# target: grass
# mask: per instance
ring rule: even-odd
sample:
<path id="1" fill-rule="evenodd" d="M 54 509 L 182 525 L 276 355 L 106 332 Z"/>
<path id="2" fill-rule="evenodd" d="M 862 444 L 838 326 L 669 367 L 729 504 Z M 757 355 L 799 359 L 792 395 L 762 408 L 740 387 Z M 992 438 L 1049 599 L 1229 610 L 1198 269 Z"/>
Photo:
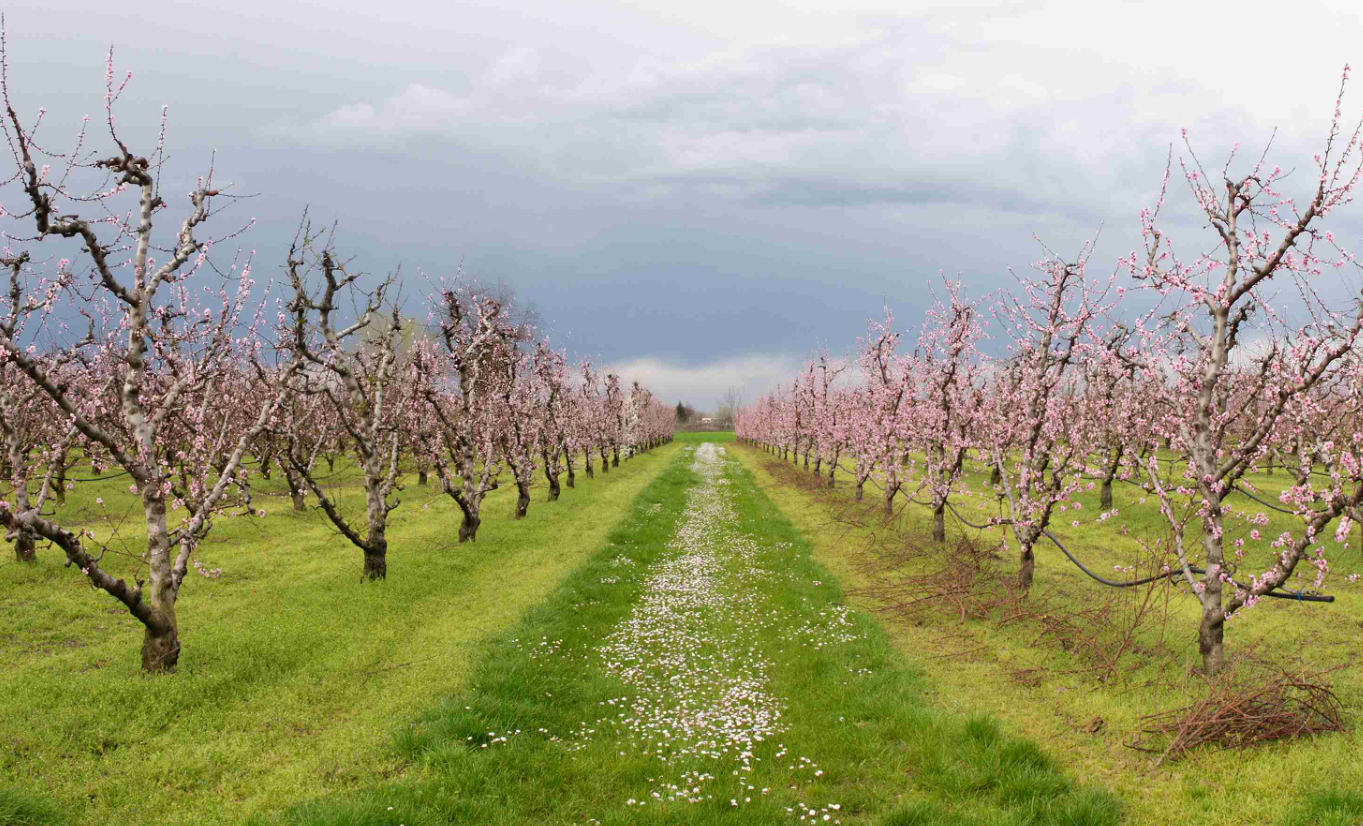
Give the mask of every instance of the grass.
<path id="1" fill-rule="evenodd" d="M 745 771 L 730 751 L 718 758 L 694 757 L 666 764 L 629 730 L 642 698 L 605 667 L 601 647 L 641 601 L 652 568 L 679 553 L 668 546 L 698 477 L 680 455 L 645 489 L 591 558 L 513 628 L 487 642 L 467 687 L 435 700 L 409 724 L 395 726 L 391 757 L 412 763 L 403 776 L 293 807 L 252 822 L 311 826 L 425 826 L 429 824 L 654 823 L 718 824 L 798 823 L 812 815 L 823 822 L 894 824 L 1116 824 L 1120 806 L 1110 794 L 1075 783 L 1046 751 L 979 715 L 959 715 L 928 702 L 930 687 L 868 614 L 844 614 L 842 592 L 800 531 L 759 488 L 751 471 L 730 460 L 725 471 L 733 509 L 732 535 L 755 541 L 754 571 L 729 563 L 716 589 L 749 612 L 741 622 L 717 608 L 684 617 L 708 630 L 679 644 L 702 654 L 738 647 L 769 662 L 766 690 L 780 699 L 783 730 L 752 747 Z M 707 774 L 695 803 L 663 802 L 651 794 L 683 769 Z M 643 662 L 676 651 L 662 645 L 640 653 Z M 715 441 L 715 434 L 687 434 L 679 442 Z"/>
<path id="2" fill-rule="evenodd" d="M 92 591 L 50 548 L 40 547 L 37 566 L 0 563 L 0 661 L 6 666 L 0 674 L 0 824 L 238 823 L 250 815 L 401 775 L 405 762 L 389 748 L 392 727 L 434 697 L 465 687 L 481 640 L 505 631 L 596 550 L 619 515 L 680 448 L 673 443 L 588 481 L 582 473 L 557 503 L 546 503 L 540 487 L 525 521 L 510 520 L 514 488 L 490 495 L 477 544 L 457 545 L 458 508 L 433 487 L 418 487 L 410 476 L 391 524 L 388 581 L 360 584 L 361 555 L 325 523 L 320 512 L 293 513 L 280 479 L 262 483 L 255 500 L 267 517 L 220 520 L 197 556 L 207 567 L 223 569 L 219 580 L 190 575 L 178 607 L 183 650 L 177 675 L 148 678 L 139 671 L 140 626 L 109 597 Z M 110 567 L 129 577 L 140 568 L 135 500 L 124 478 L 78 484 L 60 514 L 64 520 L 83 523 L 130 555 L 105 557 Z M 353 469 L 328 480 L 350 512 L 363 512 Z"/>
<path id="3" fill-rule="evenodd" d="M 1039 633 L 1036 624 L 901 616 L 885 601 L 883 587 L 911 582 L 912 568 L 887 566 L 868 546 L 870 527 L 855 527 L 830 515 L 850 507 L 853 489 L 845 474 L 831 494 L 798 482 L 805 474 L 753 447 L 734 450 L 762 487 L 813 543 L 815 557 L 860 594 L 852 604 L 882 611 L 894 647 L 907 652 L 931 651 L 936 656 L 915 658 L 927 677 L 924 699 L 940 710 L 992 714 L 1008 732 L 1046 742 L 1065 770 L 1108 786 L 1125 801 L 1130 823 L 1151 824 L 1192 821 L 1205 824 L 1282 823 L 1363 823 L 1363 805 L 1355 790 L 1363 789 L 1363 766 L 1355 733 L 1261 746 L 1247 751 L 1201 751 L 1182 761 L 1152 769 L 1152 758 L 1127 748 L 1142 714 L 1182 704 L 1197 692 L 1196 605 L 1185 593 L 1170 591 L 1166 619 L 1140 631 L 1139 642 L 1150 656 L 1134 656 L 1122 680 L 1101 682 L 1081 672 L 1084 664 Z M 1227 652 L 1232 659 L 1252 648 L 1277 659 L 1324 667 L 1351 659 L 1363 625 L 1363 592 L 1343 579 L 1361 570 L 1356 531 L 1347 547 L 1334 546 L 1328 589 L 1339 601 L 1328 605 L 1266 600 L 1227 626 Z M 1103 525 L 1092 521 L 1098 510 L 1097 489 L 1080 496 L 1084 518 L 1077 529 L 1070 524 L 1074 515 L 1057 517 L 1057 534 L 1088 566 L 1101 573 L 1140 559 L 1136 544 L 1115 527 L 1156 535 L 1160 516 L 1137 488 L 1119 485 L 1114 491 L 1119 517 Z M 1076 610 L 1112 593 L 1083 576 L 1050 545 L 1038 546 L 1036 600 L 1061 612 Z M 1363 673 L 1351 666 L 1331 675 L 1346 708 L 1356 712 L 1363 703 Z M 927 509 L 911 505 L 904 513 L 909 536 L 925 536 L 931 516 Z M 1280 470 L 1272 476 L 1258 474 L 1253 482 L 1271 502 L 1289 478 Z M 997 563 L 1002 576 L 1016 571 L 1016 555 L 1008 552 Z M 980 498 L 962 510 L 969 519 L 979 503 L 993 508 L 992 498 Z M 879 509 L 881 497 L 867 485 L 867 507 Z M 1271 537 L 1284 526 L 1276 517 L 1263 531 Z M 967 480 L 977 492 L 983 490 L 982 472 Z M 949 535 L 965 530 L 948 517 Z M 1095 717 L 1104 721 L 1098 732 L 1088 732 Z M 1235 526 L 1232 538 L 1248 529 Z"/>
<path id="4" fill-rule="evenodd" d="M 17 788 L 0 786 L 0 826 L 42 826 L 63 823 L 61 810 L 45 799 Z"/>

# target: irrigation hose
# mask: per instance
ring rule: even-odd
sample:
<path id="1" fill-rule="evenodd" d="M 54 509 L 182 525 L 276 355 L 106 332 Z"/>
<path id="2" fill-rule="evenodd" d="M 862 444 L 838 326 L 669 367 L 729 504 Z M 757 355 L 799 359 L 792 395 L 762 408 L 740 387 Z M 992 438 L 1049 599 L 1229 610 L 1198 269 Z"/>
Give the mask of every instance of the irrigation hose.
<path id="1" fill-rule="evenodd" d="M 1090 578 L 1106 586 L 1123 588 L 1134 587 L 1176 577 L 1180 571 L 1172 571 L 1145 578 L 1123 582 L 1106 579 L 1090 570 L 1084 565 L 1048 530 L 1043 530 L 1042 534 L 1055 544 L 1072 563 Z M 1301 602 L 1316 602 L 1331 603 L 1335 601 L 1335 597 L 1331 595 L 1313 595 L 1300 592 L 1280 592 L 1276 588 L 1261 595 L 1267 597 L 1293 600 Z M 977 525 L 964 519 L 949 501 L 944 501 L 947 507 L 959 521 L 972 528 L 983 530 L 991 526 Z M 1197 574 L 1205 574 L 1205 569 L 1195 566 L 1189 566 L 1190 571 Z M 1231 583 L 1243 590 L 1250 590 L 1232 579 Z"/>

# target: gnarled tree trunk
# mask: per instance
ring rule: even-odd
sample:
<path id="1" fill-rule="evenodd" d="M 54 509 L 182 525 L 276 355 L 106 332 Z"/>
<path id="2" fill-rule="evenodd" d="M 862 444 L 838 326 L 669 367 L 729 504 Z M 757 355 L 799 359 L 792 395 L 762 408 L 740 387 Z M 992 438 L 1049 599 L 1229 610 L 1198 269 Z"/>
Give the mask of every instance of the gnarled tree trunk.
<path id="1" fill-rule="evenodd" d="M 1029 544 L 1020 552 L 1020 562 L 1017 580 L 1018 589 L 1025 592 L 1030 590 L 1034 579 L 1035 558 L 1032 548 Z"/>
<path id="2" fill-rule="evenodd" d="M 144 640 L 142 648 L 142 666 L 144 671 L 151 673 L 170 673 L 177 669 L 180 647 L 173 602 L 167 611 L 157 609 L 154 623 L 144 625 Z"/>
<path id="3" fill-rule="evenodd" d="M 15 537 L 14 546 L 16 562 L 34 564 L 36 563 L 36 539 L 32 533 L 26 530 L 20 529 Z"/>

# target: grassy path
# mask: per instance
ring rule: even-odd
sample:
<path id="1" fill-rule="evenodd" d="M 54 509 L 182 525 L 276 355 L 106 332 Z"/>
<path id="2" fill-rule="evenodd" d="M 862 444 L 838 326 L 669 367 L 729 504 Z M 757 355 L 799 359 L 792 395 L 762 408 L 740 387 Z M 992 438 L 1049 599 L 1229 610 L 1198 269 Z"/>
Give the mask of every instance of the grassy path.
<path id="1" fill-rule="evenodd" d="M 412 763 L 399 779 L 289 809 L 258 821 L 325 826 L 425 826 L 429 824 L 822 823 L 940 824 L 1113 824 L 1120 818 L 1116 802 L 1103 792 L 1076 786 L 1032 743 L 1003 735 L 991 721 L 935 711 L 921 703 L 921 680 L 906 668 L 878 625 L 846 608 L 836 583 L 811 557 L 808 543 L 721 445 L 689 446 L 641 495 L 594 556 L 510 635 L 488 645 L 468 689 L 448 696 L 396 733 L 396 751 Z"/>
<path id="2" fill-rule="evenodd" d="M 110 598 L 92 592 L 46 548 L 37 566 L 0 566 L 0 663 L 0 826 L 23 822 L 17 813 L 46 797 L 59 811 L 41 822 L 56 824 L 237 824 L 256 812 L 366 786 L 403 772 L 404 762 L 390 750 L 392 727 L 439 695 L 466 687 L 482 640 L 504 633 L 599 548 L 610 527 L 681 447 L 673 443 L 625 462 L 608 474 L 579 480 L 557 503 L 545 503 L 540 489 L 525 520 L 510 519 L 515 486 L 494 492 L 485 505 L 485 522 L 475 545 L 454 542 L 459 510 L 446 497 L 409 479 L 390 531 L 389 580 L 360 585 L 360 555 L 322 521 L 318 512 L 292 513 L 286 497 L 257 494 L 267 518 L 222 520 L 199 556 L 225 573 L 218 579 L 188 581 L 179 612 L 184 649 L 179 674 L 149 679 L 138 671 L 139 627 Z M 96 494 L 120 512 L 132 504 L 124 479 L 78 487 L 67 507 L 73 513 L 95 510 Z M 333 492 L 345 507 L 362 509 L 361 491 L 341 487 Z M 128 542 L 136 562 L 136 534 Z"/>

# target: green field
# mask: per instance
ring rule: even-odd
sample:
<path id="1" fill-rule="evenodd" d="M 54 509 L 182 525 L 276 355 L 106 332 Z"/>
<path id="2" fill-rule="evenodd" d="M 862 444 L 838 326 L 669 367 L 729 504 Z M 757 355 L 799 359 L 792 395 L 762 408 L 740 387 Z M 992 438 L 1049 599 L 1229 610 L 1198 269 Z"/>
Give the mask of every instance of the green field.
<path id="1" fill-rule="evenodd" d="M 685 577 L 670 576 L 696 546 L 672 539 L 684 535 L 689 497 L 704 485 L 686 457 L 679 457 L 640 496 L 594 557 L 518 627 L 490 645 L 467 690 L 441 699 L 396 734 L 396 750 L 414 765 L 402 778 L 290 810 L 284 822 L 309 826 L 427 826 L 431 824 L 649 823 L 700 824 L 734 823 L 1021 824 L 1117 824 L 1121 812 L 1114 797 L 1064 774 L 1037 744 L 1006 735 L 987 717 L 939 710 L 922 701 L 927 686 L 868 615 L 846 611 L 837 582 L 810 555 L 810 546 L 736 460 L 726 459 L 716 488 L 724 490 L 730 507 L 709 523 L 719 548 L 712 567 L 696 563 Z M 743 739 L 742 722 L 751 706 L 780 712 L 767 736 Z M 657 669 L 661 690 L 626 681 L 608 665 L 621 661 Z M 739 733 L 707 741 L 715 720 L 734 720 Z M 683 596 L 700 582 L 716 600 L 697 607 Z M 745 672 L 763 678 L 731 691 Z M 656 601 L 658 578 L 675 588 Z M 696 434 L 690 444 L 715 439 L 714 434 Z M 654 633 L 676 625 L 681 633 Z"/>
<path id="2" fill-rule="evenodd" d="M 755 448 L 740 447 L 734 451 L 815 547 L 815 556 L 857 593 L 852 603 L 878 612 L 898 648 L 920 654 L 914 661 L 927 675 L 927 696 L 937 708 L 995 715 L 1008 731 L 1042 741 L 1068 771 L 1104 785 L 1123 797 L 1130 823 L 1363 823 L 1363 764 L 1354 732 L 1233 751 L 1204 750 L 1154 769 L 1155 757 L 1129 748 L 1141 715 L 1186 704 L 1204 689 L 1192 671 L 1198 664 L 1195 601 L 1162 585 L 1155 594 L 1157 607 L 1135 634 L 1133 651 L 1101 680 L 1082 651 L 1066 650 L 1035 618 L 1005 621 L 999 614 L 962 621 L 949 609 L 910 612 L 898 606 L 914 597 L 922 560 L 905 561 L 902 550 L 927 544 L 931 515 L 927 508 L 898 501 L 901 522 L 888 532 L 882 524 L 880 491 L 868 484 L 864 506 L 855 504 L 846 472 L 831 493 L 810 485 L 808 473 Z M 1328 591 L 1338 598 L 1332 605 L 1266 599 L 1227 626 L 1227 653 L 1232 659 L 1249 651 L 1291 666 L 1327 667 L 1353 661 L 1363 629 L 1363 589 L 1345 578 L 1363 570 L 1356 528 L 1348 546 L 1333 545 Z M 1119 517 L 1097 524 L 1098 490 L 1080 495 L 1082 522 L 1076 529 L 1070 516 L 1057 515 L 1056 534 L 1088 567 L 1115 580 L 1130 576 L 1113 569 L 1141 561 L 1138 545 L 1119 526 L 1156 535 L 1160 517 L 1138 488 L 1118 484 L 1113 493 Z M 1119 594 L 1111 607 L 1119 627 L 1144 591 L 1115 592 L 1085 577 L 1045 540 L 1038 546 L 1034 612 L 1067 615 Z M 1347 711 L 1363 708 L 1363 668 L 1348 667 L 1329 675 Z M 970 521 L 999 513 L 993 496 L 956 500 Z M 1270 502 L 1289 478 L 1282 470 L 1252 478 Z M 998 535 L 967 529 L 948 515 L 948 540 L 965 535 L 989 545 Z M 1011 578 L 1017 566 L 1015 552 L 999 555 L 992 574 Z M 976 492 L 984 491 L 984 473 L 977 472 L 966 480 Z M 1271 535 L 1285 524 L 1277 514 L 1263 530 Z"/>
<path id="3" fill-rule="evenodd" d="M 1232 752 L 1205 751 L 1152 769 L 1153 757 L 1126 748 L 1141 715 L 1197 693 L 1191 605 L 1175 593 L 1161 622 L 1139 629 L 1140 650 L 1102 680 L 1032 623 L 885 610 L 912 587 L 915 564 L 888 549 L 873 490 L 858 509 L 844 480 L 830 497 L 789 464 L 717 434 L 681 434 L 677 440 L 545 502 L 539 490 L 526 521 L 511 521 L 511 491 L 493 493 L 477 544 L 457 545 L 455 506 L 410 476 L 393 520 L 388 581 L 361 584 L 359 556 L 315 512 L 293 513 L 278 479 L 257 486 L 267 517 L 222 520 L 198 554 L 221 578 L 192 577 L 179 606 L 184 649 L 178 674 L 148 678 L 138 667 L 139 626 L 41 547 L 38 566 L 0 566 L 0 605 L 10 623 L 0 636 L 4 660 L 0 824 L 186 823 L 310 826 L 573 823 L 786 823 L 959 824 L 1276 823 L 1285 826 L 1341 826 L 1363 822 L 1363 770 L 1353 733 Z M 1313 656 L 1325 666 L 1356 651 L 1363 595 L 1350 585 L 1332 606 L 1268 601 L 1231 627 L 1228 650 Z M 687 610 L 650 599 L 657 577 L 679 564 L 697 496 L 725 504 L 704 535 L 719 546 L 707 575 L 716 600 Z M 753 685 L 778 716 L 765 736 L 687 750 L 687 736 L 656 726 L 663 708 L 718 709 L 743 719 Z M 137 570 L 138 533 L 100 515 L 137 512 L 123 479 L 79 483 L 61 515 L 126 543 L 125 574 Z M 1061 613 L 1085 605 L 1098 587 L 1043 546 L 1034 601 Z M 1061 531 L 1096 571 L 1129 561 L 1133 547 L 1101 525 Z M 626 681 L 615 662 L 666 663 L 685 652 L 674 696 Z M 710 482 L 692 466 L 703 442 L 724 442 L 727 454 Z M 1363 700 L 1363 680 L 1348 668 L 1333 675 L 1339 695 L 1352 710 Z M 895 536 L 901 544 L 928 524 L 926 510 L 910 505 Z M 361 505 L 352 470 L 328 481 L 350 509 Z M 1118 504 L 1128 525 L 1149 515 L 1119 487 Z M 639 622 L 650 604 L 667 606 L 676 625 Z M 1344 557 L 1332 582 L 1363 567 Z M 998 575 L 1012 574 L 1014 559 L 1001 557 Z"/>
<path id="4" fill-rule="evenodd" d="M 267 517 L 218 521 L 196 558 L 223 572 L 217 580 L 190 574 L 178 606 L 183 653 L 177 675 L 148 678 L 139 667 L 140 625 L 109 597 L 93 591 L 51 548 L 39 547 L 39 565 L 0 564 L 0 661 L 6 666 L 0 676 L 0 824 L 19 824 L 25 798 L 39 797 L 61 810 L 49 823 L 223 824 L 402 773 L 403 762 L 389 747 L 395 726 L 436 697 L 465 686 L 479 641 L 506 630 L 595 551 L 623 510 L 680 449 L 669 444 L 588 481 L 582 473 L 557 503 L 546 503 L 540 487 L 524 521 L 511 521 L 514 486 L 489 496 L 477 544 L 457 545 L 458 508 L 433 486 L 421 486 L 409 475 L 390 529 L 389 576 L 385 583 L 360 583 L 361 555 L 314 510 L 294 514 L 279 478 L 260 484 L 255 500 Z M 125 576 L 137 572 L 139 512 L 124 478 L 79 484 L 60 513 L 107 537 L 116 529 L 131 557 L 104 563 Z M 346 509 L 363 512 L 356 476 L 340 466 L 330 480 Z M 106 524 L 97 497 L 116 515 L 127 524 Z"/>

